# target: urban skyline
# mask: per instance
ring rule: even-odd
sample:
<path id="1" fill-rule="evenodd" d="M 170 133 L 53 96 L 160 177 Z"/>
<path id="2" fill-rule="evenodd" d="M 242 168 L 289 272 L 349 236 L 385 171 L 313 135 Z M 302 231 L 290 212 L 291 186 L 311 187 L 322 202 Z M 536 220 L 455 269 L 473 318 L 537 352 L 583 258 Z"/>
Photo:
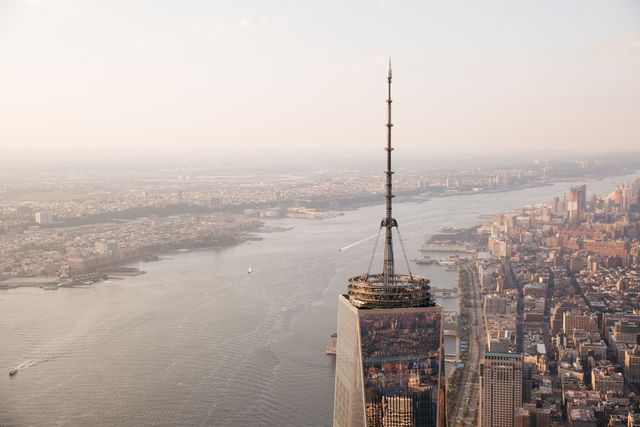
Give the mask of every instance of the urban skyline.
<path id="1" fill-rule="evenodd" d="M 481 4 L 407 0 L 314 3 L 285 0 L 175 3 L 146 0 L 8 0 L 0 3 L 0 281 L 0 425 L 225 425 L 381 427 L 640 427 L 640 88 L 640 4 L 632 0 L 507 3 L 494 0 Z"/>

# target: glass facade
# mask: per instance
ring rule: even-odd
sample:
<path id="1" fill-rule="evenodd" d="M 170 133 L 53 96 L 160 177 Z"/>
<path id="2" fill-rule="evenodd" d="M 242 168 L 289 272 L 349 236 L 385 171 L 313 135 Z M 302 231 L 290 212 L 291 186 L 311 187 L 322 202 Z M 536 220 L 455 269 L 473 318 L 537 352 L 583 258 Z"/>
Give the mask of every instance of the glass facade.
<path id="1" fill-rule="evenodd" d="M 362 379 L 362 366 L 358 332 L 358 311 L 345 296 L 340 296 L 338 306 L 337 332 L 336 375 L 334 398 L 334 427 L 365 426 L 364 413 Z"/>
<path id="2" fill-rule="evenodd" d="M 440 307 L 399 308 L 385 309 L 356 309 L 342 296 L 339 303 L 334 426 L 364 426 L 377 427 L 438 426 L 438 409 L 445 410 L 438 402 L 440 388 L 443 384 L 443 356 L 442 315 Z M 353 414 L 346 416 L 351 411 L 360 411 L 359 415 Z"/>
<path id="3" fill-rule="evenodd" d="M 367 425 L 372 427 L 437 426 L 438 396 L 441 379 L 441 353 L 442 346 L 441 307 L 425 307 L 423 308 L 405 308 L 360 310 L 359 315 L 360 336 Z"/>

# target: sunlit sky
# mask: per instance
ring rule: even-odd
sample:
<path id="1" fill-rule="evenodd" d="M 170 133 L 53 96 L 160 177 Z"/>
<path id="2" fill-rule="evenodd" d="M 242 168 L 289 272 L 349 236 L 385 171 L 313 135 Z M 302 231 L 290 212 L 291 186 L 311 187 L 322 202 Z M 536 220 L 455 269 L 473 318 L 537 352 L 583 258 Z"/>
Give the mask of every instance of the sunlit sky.
<path id="1" fill-rule="evenodd" d="M 336 1 L 297 1 L 23 0 L 0 0 L 0 153 L 15 150 L 99 151 L 104 150 L 204 150 L 237 153 L 329 153 L 338 148 L 350 154 L 383 146 L 385 135 L 386 58 L 392 57 L 394 75 L 394 145 L 406 153 L 489 152 L 531 150 L 600 151 L 640 149 L 640 11 L 639 1 L 410 1 L 406 0 Z"/>

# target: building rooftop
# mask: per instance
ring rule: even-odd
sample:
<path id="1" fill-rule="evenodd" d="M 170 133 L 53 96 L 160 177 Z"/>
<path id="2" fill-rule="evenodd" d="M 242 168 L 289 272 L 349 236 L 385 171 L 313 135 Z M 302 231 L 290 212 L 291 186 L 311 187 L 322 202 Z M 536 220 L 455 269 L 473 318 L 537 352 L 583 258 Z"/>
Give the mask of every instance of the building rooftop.
<path id="1" fill-rule="evenodd" d="M 355 307 L 362 308 L 388 308 L 411 307 L 431 307 L 436 305 L 430 293 L 429 280 L 419 276 L 395 274 L 390 279 L 385 282 L 385 278 L 383 274 L 364 274 L 349 279 L 348 290 L 348 299 Z"/>
<path id="2" fill-rule="evenodd" d="M 506 358 L 517 359 L 521 359 L 523 356 L 519 353 L 513 353 L 493 352 L 486 352 L 484 357 L 498 358 L 496 357 Z"/>

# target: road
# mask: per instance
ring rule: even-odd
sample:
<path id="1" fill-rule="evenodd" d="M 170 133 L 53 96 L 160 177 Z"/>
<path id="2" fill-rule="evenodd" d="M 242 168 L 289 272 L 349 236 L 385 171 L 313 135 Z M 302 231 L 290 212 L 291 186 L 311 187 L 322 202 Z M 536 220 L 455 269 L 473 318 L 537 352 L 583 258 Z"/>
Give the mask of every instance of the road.
<path id="1" fill-rule="evenodd" d="M 517 351 L 521 353 L 524 351 L 524 295 L 523 290 L 514 274 L 510 264 L 508 261 L 502 261 L 503 269 L 505 273 L 508 287 L 509 288 L 517 289 L 518 295 L 516 323 L 516 343 Z"/>
<path id="2" fill-rule="evenodd" d="M 484 319 L 482 315 L 482 296 L 476 271 L 471 264 L 463 264 L 459 267 L 467 273 L 470 278 L 470 289 L 471 306 L 468 310 L 470 332 L 469 337 L 468 350 L 469 358 L 463 371 L 461 384 L 463 385 L 458 390 L 454 412 L 450 417 L 450 424 L 453 422 L 455 426 L 464 425 L 474 425 L 478 409 L 479 399 L 479 366 L 485 341 L 484 324 Z M 468 412 L 465 417 L 465 408 L 468 408 Z"/>

